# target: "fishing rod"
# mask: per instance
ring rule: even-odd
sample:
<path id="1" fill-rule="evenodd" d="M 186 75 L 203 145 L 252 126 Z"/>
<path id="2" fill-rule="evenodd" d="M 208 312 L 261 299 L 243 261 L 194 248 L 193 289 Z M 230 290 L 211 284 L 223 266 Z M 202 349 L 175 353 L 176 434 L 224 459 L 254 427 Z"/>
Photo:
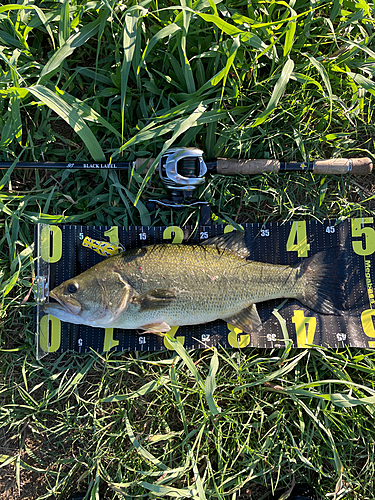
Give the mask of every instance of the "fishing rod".
<path id="1" fill-rule="evenodd" d="M 207 204 L 193 198 L 193 194 L 198 187 L 204 184 L 206 174 L 233 175 L 256 175 L 268 173 L 299 172 L 305 171 L 320 174 L 348 174 L 365 175 L 372 171 L 372 161 L 368 158 L 345 158 L 322 160 L 317 160 L 310 162 L 284 162 L 274 159 L 231 159 L 219 158 L 213 161 L 205 162 L 203 158 L 204 151 L 196 148 L 177 147 L 166 151 L 161 157 L 158 166 L 159 177 L 171 197 L 165 200 L 148 200 L 156 203 L 177 208 L 182 208 L 189 206 Z M 14 168 L 29 169 L 90 169 L 99 170 L 103 169 L 120 170 L 139 169 L 148 170 L 156 159 L 153 158 L 138 158 L 134 161 L 106 163 L 88 162 L 18 162 Z M 14 164 L 11 162 L 0 162 L 0 169 L 8 168 Z"/>
<path id="2" fill-rule="evenodd" d="M 203 152 L 195 148 L 183 148 L 168 149 L 161 159 L 160 164 L 168 164 L 168 170 L 173 171 L 172 163 L 176 164 L 177 169 L 183 173 L 187 171 L 191 177 L 191 168 L 196 169 L 196 162 L 204 163 L 207 169 L 205 173 L 225 175 L 254 175 L 275 172 L 275 173 L 308 171 L 320 174 L 343 174 L 350 173 L 358 175 L 365 175 L 371 172 L 373 166 L 370 158 L 346 158 L 322 160 L 317 160 L 310 162 L 283 162 L 273 159 L 229 159 L 221 158 L 208 162 L 203 162 Z M 14 168 L 25 169 L 102 169 L 127 170 L 133 168 L 137 169 L 147 162 L 146 168 L 150 167 L 155 158 L 138 158 L 134 161 L 106 163 L 100 162 L 17 162 Z M 4 160 L 0 165 L 0 169 L 6 169 L 12 166 L 14 162 Z M 193 168 L 192 161 L 196 161 Z"/>

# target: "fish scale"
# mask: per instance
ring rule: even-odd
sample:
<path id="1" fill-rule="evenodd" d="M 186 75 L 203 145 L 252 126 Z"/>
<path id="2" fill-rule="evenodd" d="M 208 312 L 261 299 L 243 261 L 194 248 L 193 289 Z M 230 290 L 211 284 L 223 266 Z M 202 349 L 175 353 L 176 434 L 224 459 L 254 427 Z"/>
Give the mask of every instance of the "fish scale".
<path id="1" fill-rule="evenodd" d="M 175 301 L 163 312 L 180 313 L 182 308 L 186 308 L 187 314 L 200 310 L 207 315 L 209 307 L 213 315 L 226 315 L 237 312 L 250 303 L 263 301 L 280 295 L 280 289 L 284 295 L 296 293 L 293 289 L 295 282 L 293 278 L 298 272 L 286 266 L 271 265 L 252 261 L 245 261 L 230 252 L 219 252 L 214 248 L 199 246 L 177 245 L 168 244 L 163 246 L 149 247 L 128 252 L 117 257 L 119 268 L 124 264 L 124 272 L 133 288 L 140 294 L 146 293 L 149 289 L 164 288 L 168 283 L 168 289 L 175 290 L 179 299 Z M 289 275 L 289 284 L 285 279 L 285 274 Z"/>

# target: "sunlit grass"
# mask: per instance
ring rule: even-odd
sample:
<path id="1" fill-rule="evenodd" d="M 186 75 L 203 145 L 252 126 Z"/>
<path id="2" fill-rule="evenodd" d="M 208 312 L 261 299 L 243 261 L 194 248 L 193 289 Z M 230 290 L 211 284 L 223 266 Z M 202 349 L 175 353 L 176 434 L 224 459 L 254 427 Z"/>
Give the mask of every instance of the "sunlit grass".
<path id="1" fill-rule="evenodd" d="M 37 222 L 127 226 L 155 224 L 197 224 L 198 213 L 187 209 L 179 212 L 161 208 L 149 215 L 145 201 L 166 195 L 155 173 L 146 183 L 145 173 L 11 170 L 0 175 L 0 374 L 0 477 L 14 480 L 14 492 L 22 491 L 22 478 L 43 479 L 37 497 L 64 499 L 77 488 L 87 492 L 87 498 L 173 497 L 263 499 L 272 491 L 286 491 L 294 479 L 311 483 L 322 497 L 374 499 L 374 365 L 372 351 L 349 349 L 336 352 L 319 348 L 304 350 L 182 351 L 142 355 L 113 353 L 108 356 L 67 354 L 36 361 L 33 333 L 33 232 Z M 201 147 L 208 160 L 219 156 L 303 161 L 314 158 L 373 156 L 374 34 L 373 4 L 365 2 L 239 2 L 144 2 L 57 0 L 0 6 L 0 160 L 58 161 L 151 158 L 172 145 Z M 213 221 L 256 222 L 374 216 L 373 177 L 321 176 L 307 173 L 240 177 L 212 176 L 198 194 L 212 205 Z"/>

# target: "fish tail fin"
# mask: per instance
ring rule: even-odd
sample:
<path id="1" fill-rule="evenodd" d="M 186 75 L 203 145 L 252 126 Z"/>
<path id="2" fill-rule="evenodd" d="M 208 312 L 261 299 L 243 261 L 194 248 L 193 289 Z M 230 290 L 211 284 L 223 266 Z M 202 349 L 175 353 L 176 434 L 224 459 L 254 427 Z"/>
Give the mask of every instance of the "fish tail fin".
<path id="1" fill-rule="evenodd" d="M 297 298 L 305 305 L 316 312 L 325 314 L 338 315 L 342 315 L 345 308 L 345 284 L 347 277 L 347 262 L 348 258 L 346 248 L 340 247 L 333 247 L 318 253 L 300 263 L 296 267 L 300 269 L 304 285 L 302 295 Z"/>

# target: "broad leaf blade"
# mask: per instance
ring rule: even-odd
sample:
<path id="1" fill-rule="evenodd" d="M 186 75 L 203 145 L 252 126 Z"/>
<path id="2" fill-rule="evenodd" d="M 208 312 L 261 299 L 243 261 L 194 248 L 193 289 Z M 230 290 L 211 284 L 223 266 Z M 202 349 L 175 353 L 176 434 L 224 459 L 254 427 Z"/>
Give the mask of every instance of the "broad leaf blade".
<path id="1" fill-rule="evenodd" d="M 94 160 L 100 162 L 106 162 L 105 157 L 100 145 L 88 126 L 75 110 L 60 97 L 47 88 L 41 85 L 37 85 L 26 88 L 29 92 L 55 112 L 71 126 L 80 137 L 85 144 Z"/>

